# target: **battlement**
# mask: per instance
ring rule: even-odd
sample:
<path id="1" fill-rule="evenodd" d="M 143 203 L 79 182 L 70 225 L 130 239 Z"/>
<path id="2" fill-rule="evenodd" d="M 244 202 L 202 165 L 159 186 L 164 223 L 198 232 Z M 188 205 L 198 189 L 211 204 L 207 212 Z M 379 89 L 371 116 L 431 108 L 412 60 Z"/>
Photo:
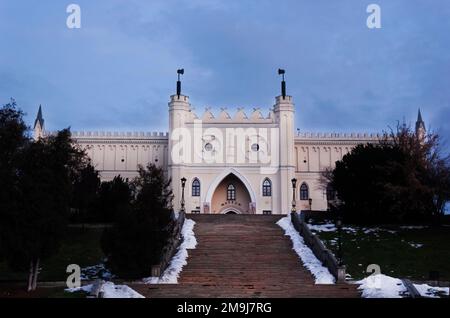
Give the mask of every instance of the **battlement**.
<path id="1" fill-rule="evenodd" d="M 168 132 L 126 132 L 94 131 L 74 131 L 70 133 L 72 137 L 77 139 L 88 138 L 103 138 L 126 139 L 144 139 L 148 138 L 157 139 L 168 139 Z"/>
<path id="2" fill-rule="evenodd" d="M 261 112 L 260 108 L 253 108 L 253 112 L 248 116 L 243 108 L 238 107 L 236 113 L 232 116 L 228 113 L 227 108 L 221 108 L 221 111 L 216 115 L 211 111 L 211 107 L 206 107 L 204 112 L 201 117 L 197 116 L 192 110 L 191 120 L 201 120 L 205 123 L 274 123 L 274 116 L 273 111 L 269 111 L 269 112 L 265 117 Z"/>
<path id="3" fill-rule="evenodd" d="M 298 133 L 295 137 L 297 139 L 308 139 L 306 140 L 315 139 L 335 139 L 358 140 L 377 140 L 384 137 L 386 134 L 376 133 L 321 133 L 306 132 L 302 133 Z"/>

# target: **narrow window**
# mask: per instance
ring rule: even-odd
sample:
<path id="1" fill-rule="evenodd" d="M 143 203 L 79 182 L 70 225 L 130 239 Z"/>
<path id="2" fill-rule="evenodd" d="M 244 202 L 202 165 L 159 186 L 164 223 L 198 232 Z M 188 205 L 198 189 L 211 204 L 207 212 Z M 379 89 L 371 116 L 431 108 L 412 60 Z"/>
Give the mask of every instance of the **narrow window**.
<path id="1" fill-rule="evenodd" d="M 195 178 L 192 183 L 192 196 L 196 197 L 200 196 L 200 181 L 196 178 Z"/>
<path id="2" fill-rule="evenodd" d="M 263 182 L 262 188 L 263 196 L 268 197 L 266 196 L 271 196 L 271 182 L 267 177 Z"/>
<path id="3" fill-rule="evenodd" d="M 227 188 L 227 200 L 232 201 L 236 200 L 236 193 L 235 186 L 233 184 L 229 184 Z"/>
<path id="4" fill-rule="evenodd" d="M 302 183 L 300 187 L 300 200 L 308 200 L 309 198 L 309 189 L 307 184 L 306 183 Z"/>

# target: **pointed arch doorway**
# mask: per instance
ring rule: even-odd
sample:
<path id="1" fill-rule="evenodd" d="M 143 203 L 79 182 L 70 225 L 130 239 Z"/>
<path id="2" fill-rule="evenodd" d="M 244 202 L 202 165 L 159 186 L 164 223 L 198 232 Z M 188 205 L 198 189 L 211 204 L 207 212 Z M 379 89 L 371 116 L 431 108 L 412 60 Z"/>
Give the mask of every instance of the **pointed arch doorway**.
<path id="1" fill-rule="evenodd" d="M 206 199 L 207 204 L 210 206 L 210 213 L 215 214 L 254 214 L 256 209 L 255 201 L 255 197 L 248 181 L 241 175 L 235 171 L 224 171 L 212 184 L 207 194 Z"/>

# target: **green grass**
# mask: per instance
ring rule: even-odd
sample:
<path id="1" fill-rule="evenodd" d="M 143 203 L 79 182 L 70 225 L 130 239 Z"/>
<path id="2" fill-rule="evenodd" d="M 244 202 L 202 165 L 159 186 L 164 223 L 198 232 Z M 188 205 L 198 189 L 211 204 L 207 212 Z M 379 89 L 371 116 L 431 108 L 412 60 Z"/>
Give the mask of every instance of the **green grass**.
<path id="1" fill-rule="evenodd" d="M 342 244 L 343 258 L 347 268 L 347 273 L 351 275 L 353 279 L 360 279 L 371 274 L 365 272 L 368 264 L 379 264 L 382 274 L 400 278 L 407 278 L 415 280 L 428 280 L 430 271 L 439 271 L 440 279 L 444 281 L 450 281 L 450 227 L 414 229 L 403 229 L 396 227 L 384 228 L 378 232 L 366 233 L 359 227 L 354 227 L 358 232 L 342 231 Z M 315 232 L 332 252 L 337 255 L 338 246 L 337 241 L 337 232 Z M 410 244 L 423 244 L 423 247 L 414 247 Z M 388 231 L 396 231 L 394 233 Z"/>
<path id="2" fill-rule="evenodd" d="M 42 270 L 39 276 L 39 281 L 65 281 L 67 278 L 66 267 L 70 264 L 77 264 L 82 267 L 99 264 L 104 257 L 100 247 L 100 240 L 103 229 L 93 228 L 86 229 L 76 228 L 68 228 L 67 233 L 57 254 L 48 259 L 43 261 L 41 265 Z M 26 281 L 28 272 L 19 272 L 13 271 L 4 263 L 0 263 L 0 280 L 5 280 Z"/>

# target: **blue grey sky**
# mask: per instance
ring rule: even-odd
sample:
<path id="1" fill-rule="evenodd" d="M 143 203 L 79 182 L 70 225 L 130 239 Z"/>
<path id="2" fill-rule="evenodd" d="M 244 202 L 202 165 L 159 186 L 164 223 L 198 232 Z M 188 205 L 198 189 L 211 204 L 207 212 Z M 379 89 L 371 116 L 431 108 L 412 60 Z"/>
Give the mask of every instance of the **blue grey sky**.
<path id="1" fill-rule="evenodd" d="M 0 101 L 3 105 L 13 96 L 27 115 L 28 124 L 32 125 L 39 104 L 42 104 L 47 129 L 54 130 L 69 126 L 74 130 L 113 130 L 166 131 L 168 124 L 167 104 L 169 96 L 175 92 L 176 69 L 184 66 L 183 92 L 190 96 L 197 113 L 202 113 L 205 106 L 228 107 L 230 114 L 237 107 L 269 109 L 279 93 L 279 78 L 275 71 L 280 67 L 285 68 L 288 92 L 296 102 L 296 126 L 302 131 L 348 132 L 353 131 L 379 132 L 403 119 L 413 124 L 420 106 L 427 126 L 450 140 L 450 87 L 450 0 L 343 0 L 339 1 L 319 0 L 304 1 L 294 0 L 167 0 L 163 1 L 111 0 L 48 0 L 42 1 L 0 0 Z M 72 2 L 81 6 L 82 29 L 68 29 L 66 25 L 66 8 Z M 381 6 L 382 29 L 368 29 L 366 8 L 371 2 Z"/>

